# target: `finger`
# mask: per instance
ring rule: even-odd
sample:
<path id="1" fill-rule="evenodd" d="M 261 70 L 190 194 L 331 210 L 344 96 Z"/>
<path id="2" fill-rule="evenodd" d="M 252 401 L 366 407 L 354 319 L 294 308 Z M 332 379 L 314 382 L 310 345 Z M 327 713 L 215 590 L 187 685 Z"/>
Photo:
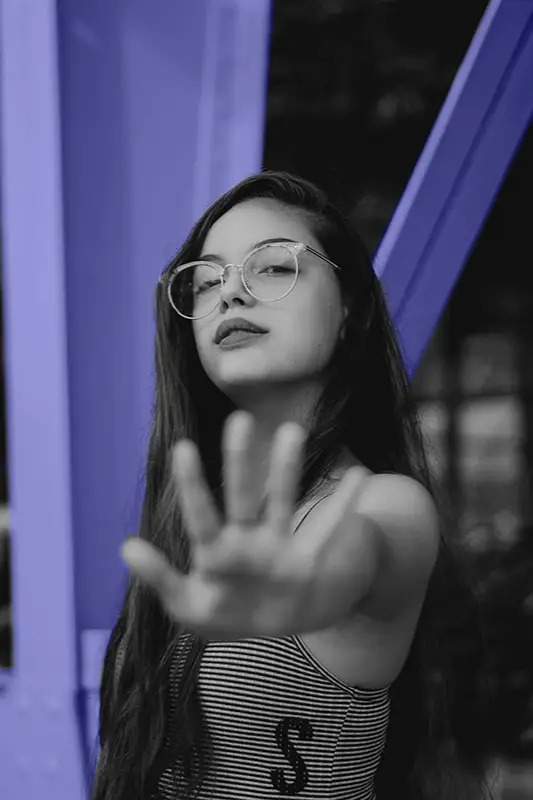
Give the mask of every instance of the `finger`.
<path id="1" fill-rule="evenodd" d="M 188 627 L 199 631 L 211 622 L 214 611 L 220 600 L 221 588 L 215 584 L 210 584 L 198 579 L 195 574 L 183 575 L 174 570 L 161 552 L 149 543 L 137 538 L 126 540 L 121 549 L 122 556 L 133 572 L 157 593 L 163 607 L 171 617 Z"/>
<path id="2" fill-rule="evenodd" d="M 251 524 L 257 519 L 259 503 L 259 491 L 252 456 L 252 452 L 254 440 L 254 423 L 253 418 L 250 414 L 243 412 L 237 412 L 231 416 L 225 425 L 223 439 L 224 479 L 224 495 L 226 515 L 228 522 L 242 525 Z"/>
<path id="3" fill-rule="evenodd" d="M 278 429 L 273 446 L 268 480 L 269 490 L 267 513 L 267 519 L 274 530 L 291 533 L 291 523 L 297 501 L 301 474 L 306 434 L 302 427 L 294 423 L 287 423 Z"/>
<path id="4" fill-rule="evenodd" d="M 179 598 L 181 586 L 180 574 L 172 568 L 168 561 L 161 551 L 149 543 L 136 537 L 126 540 L 121 549 L 121 555 L 133 572 L 144 582 L 157 592 L 165 606 L 179 606 Z"/>
<path id="5" fill-rule="evenodd" d="M 175 445 L 172 457 L 172 468 L 177 490 L 179 502 L 186 528 L 195 543 L 206 543 L 214 540 L 218 536 L 221 526 L 219 514 L 214 499 L 204 476 L 199 453 L 195 444 L 188 440 L 181 440 Z"/>

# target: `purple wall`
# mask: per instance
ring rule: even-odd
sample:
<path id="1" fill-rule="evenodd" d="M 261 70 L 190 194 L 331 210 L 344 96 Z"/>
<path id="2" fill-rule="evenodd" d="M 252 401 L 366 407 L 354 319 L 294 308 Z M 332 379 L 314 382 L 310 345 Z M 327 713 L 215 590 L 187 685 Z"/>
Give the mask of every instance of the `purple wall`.
<path id="1" fill-rule="evenodd" d="M 269 16 L 269 0 L 192 0 L 185 2 L 42 0 L 2 0 L 2 165 L 5 313 L 14 588 L 15 670 L 3 680 L 0 698 L 0 796 L 16 800 L 33 796 L 83 797 L 83 768 L 86 755 L 84 708 L 78 689 L 94 689 L 98 682 L 101 646 L 118 610 L 124 574 L 117 551 L 122 538 L 135 529 L 151 399 L 153 334 L 152 295 L 160 271 L 178 247 L 196 215 L 220 191 L 261 166 Z"/>

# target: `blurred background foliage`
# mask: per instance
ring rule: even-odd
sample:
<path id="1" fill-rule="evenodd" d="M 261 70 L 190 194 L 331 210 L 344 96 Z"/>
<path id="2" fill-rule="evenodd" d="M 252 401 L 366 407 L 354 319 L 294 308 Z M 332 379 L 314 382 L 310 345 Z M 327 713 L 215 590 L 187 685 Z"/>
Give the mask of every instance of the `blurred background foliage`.
<path id="1" fill-rule="evenodd" d="M 488 648 L 484 680 L 491 697 L 493 720 L 502 757 L 511 762 L 533 763 L 533 285 L 527 274 L 533 261 L 531 236 L 533 169 L 533 126 L 525 137 L 412 382 L 433 472 L 455 524 L 452 532 L 465 552 L 465 561 L 484 612 Z M 375 253 L 488 3 L 475 0 L 274 0 L 264 167 L 292 171 L 318 183 L 332 195 L 359 228 L 371 251 Z M 522 797 L 524 792 L 514 795 L 509 778 L 506 797 Z"/>

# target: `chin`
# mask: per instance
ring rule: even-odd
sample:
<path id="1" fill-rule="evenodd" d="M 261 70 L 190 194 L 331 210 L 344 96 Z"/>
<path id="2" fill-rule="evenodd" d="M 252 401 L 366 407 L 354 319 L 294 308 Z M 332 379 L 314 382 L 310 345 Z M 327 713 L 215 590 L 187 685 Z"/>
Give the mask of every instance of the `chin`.
<path id="1" fill-rule="evenodd" d="M 287 373 L 287 367 L 280 365 L 276 366 L 267 364 L 251 354 L 249 356 L 238 359 L 224 359 L 223 363 L 218 363 L 215 369 L 209 371 L 209 376 L 214 384 L 226 395 L 233 398 L 236 394 L 240 395 L 244 391 L 249 392 L 255 389 L 265 391 L 269 385 L 286 383 L 290 377 Z"/>
<path id="2" fill-rule="evenodd" d="M 275 353 L 261 352 L 259 348 L 251 347 L 216 353 L 216 359 L 211 356 L 203 361 L 204 368 L 211 381 L 225 394 L 233 399 L 243 391 L 249 392 L 254 389 L 265 391 L 270 387 L 279 387 L 296 383 L 305 383 L 317 377 L 320 365 L 316 365 L 316 356 L 298 359 L 297 354 L 289 354 L 287 347 Z"/>
<path id="3" fill-rule="evenodd" d="M 216 375 L 212 377 L 213 382 L 224 392 L 230 391 L 232 389 L 248 388 L 256 386 L 262 386 L 279 380 L 278 376 L 270 370 L 262 368 L 258 365 L 251 364 L 248 369 L 243 366 L 237 367 L 218 369 Z"/>

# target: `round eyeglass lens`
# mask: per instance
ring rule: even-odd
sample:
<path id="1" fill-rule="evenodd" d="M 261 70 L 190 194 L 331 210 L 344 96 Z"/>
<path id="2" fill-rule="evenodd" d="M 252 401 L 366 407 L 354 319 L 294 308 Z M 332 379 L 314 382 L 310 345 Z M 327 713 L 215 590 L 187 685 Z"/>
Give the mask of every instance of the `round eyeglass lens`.
<path id="1" fill-rule="evenodd" d="M 183 316 L 192 319 L 200 318 L 209 314 L 215 309 L 219 299 L 221 282 L 220 278 L 221 270 L 204 262 L 193 263 L 175 275 L 169 286 L 169 296 L 175 309 Z"/>
<path id="2" fill-rule="evenodd" d="M 250 293 L 259 300 L 272 301 L 281 299 L 291 291 L 297 281 L 298 267 L 296 256 L 288 248 L 281 245 L 267 245 L 250 255 L 245 262 L 243 270 L 243 280 Z"/>

